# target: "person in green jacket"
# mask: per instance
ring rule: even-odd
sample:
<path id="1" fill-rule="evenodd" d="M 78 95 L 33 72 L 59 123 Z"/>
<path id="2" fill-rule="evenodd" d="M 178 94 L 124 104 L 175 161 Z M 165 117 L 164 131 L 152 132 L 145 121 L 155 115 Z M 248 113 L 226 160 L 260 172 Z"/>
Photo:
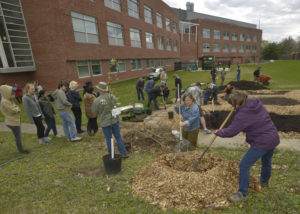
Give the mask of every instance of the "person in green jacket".
<path id="1" fill-rule="evenodd" d="M 119 152 L 121 153 L 123 159 L 124 158 L 128 158 L 127 152 L 122 138 L 120 132 L 119 122 L 119 118 L 118 116 L 114 117 L 112 114 L 112 111 L 115 107 L 117 102 L 115 96 L 110 93 L 109 92 L 107 84 L 104 82 L 99 82 L 97 86 L 95 86 L 99 89 L 100 93 L 100 96 L 93 101 L 92 108 L 93 113 L 100 116 L 100 125 L 104 134 L 109 153 L 111 154 L 111 144 L 112 132 L 115 137 L 117 142 Z"/>

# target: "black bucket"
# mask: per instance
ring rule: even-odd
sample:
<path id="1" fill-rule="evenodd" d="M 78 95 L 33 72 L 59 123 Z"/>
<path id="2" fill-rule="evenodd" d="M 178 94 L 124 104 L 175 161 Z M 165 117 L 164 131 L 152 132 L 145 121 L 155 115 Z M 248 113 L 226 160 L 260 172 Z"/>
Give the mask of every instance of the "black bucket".
<path id="1" fill-rule="evenodd" d="M 104 165 L 105 170 L 107 174 L 116 174 L 121 171 L 122 157 L 120 154 L 116 154 L 114 155 L 114 159 L 111 159 L 111 154 L 106 154 L 108 155 L 104 155 L 102 158 Z"/>
<path id="2" fill-rule="evenodd" d="M 174 115 L 174 112 L 173 111 L 169 111 L 168 114 L 169 119 L 173 119 Z"/>

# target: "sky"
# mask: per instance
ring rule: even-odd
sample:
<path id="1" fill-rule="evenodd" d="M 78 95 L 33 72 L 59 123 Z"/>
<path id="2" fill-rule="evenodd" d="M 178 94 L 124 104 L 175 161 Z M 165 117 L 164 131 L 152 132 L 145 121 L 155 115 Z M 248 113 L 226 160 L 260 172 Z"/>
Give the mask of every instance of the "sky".
<path id="1" fill-rule="evenodd" d="M 254 24 L 263 31 L 262 38 L 270 42 L 279 42 L 288 37 L 291 36 L 296 40 L 300 35 L 300 0 L 229 0 L 188 0 L 194 3 L 194 12 L 197 12 L 220 17 L 226 18 L 249 23 Z M 182 0 L 162 0 L 171 7 L 183 9 L 186 9 L 186 1 Z"/>

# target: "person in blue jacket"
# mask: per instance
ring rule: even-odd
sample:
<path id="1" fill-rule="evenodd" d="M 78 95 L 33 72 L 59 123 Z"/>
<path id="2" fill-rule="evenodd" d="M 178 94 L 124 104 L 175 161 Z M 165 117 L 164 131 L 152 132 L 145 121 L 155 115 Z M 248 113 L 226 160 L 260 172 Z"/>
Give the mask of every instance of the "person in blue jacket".
<path id="1" fill-rule="evenodd" d="M 196 103 L 194 97 L 189 93 L 187 93 L 183 95 L 183 104 L 180 104 L 180 99 L 179 97 L 177 100 L 177 105 L 175 106 L 175 110 L 178 115 L 179 113 L 179 105 L 180 105 L 180 109 L 182 116 L 182 121 L 179 122 L 179 126 L 183 127 L 182 136 L 182 137 L 186 139 L 195 147 L 197 146 L 198 132 L 199 134 L 200 124 L 200 116 L 199 109 Z"/>
<path id="2" fill-rule="evenodd" d="M 150 79 L 145 85 L 144 88 L 148 96 L 148 103 L 150 103 L 150 94 L 149 96 L 150 91 L 154 86 L 157 81 L 157 79 L 153 78 L 154 79 Z"/>

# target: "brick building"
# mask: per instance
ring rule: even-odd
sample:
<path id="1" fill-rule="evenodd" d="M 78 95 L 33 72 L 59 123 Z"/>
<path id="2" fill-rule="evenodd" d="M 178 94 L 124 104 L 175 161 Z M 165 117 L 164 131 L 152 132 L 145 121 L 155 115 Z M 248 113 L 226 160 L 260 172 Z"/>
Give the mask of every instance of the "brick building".
<path id="1" fill-rule="evenodd" d="M 180 21 L 181 41 L 180 40 L 181 57 L 181 61 L 195 61 L 199 60 L 204 56 L 215 56 L 217 61 L 222 62 L 241 63 L 258 62 L 260 58 L 262 34 L 262 30 L 258 29 L 255 24 L 252 24 L 210 15 L 194 12 L 193 3 L 187 2 L 187 10 L 174 9 L 178 13 Z"/>
<path id="2" fill-rule="evenodd" d="M 22 85 L 27 81 L 37 80 L 48 89 L 55 89 L 60 80 L 78 80 L 81 86 L 87 81 L 91 81 L 95 84 L 102 80 L 107 81 L 111 58 L 119 59 L 119 71 L 115 70 L 111 76 L 114 81 L 127 79 L 144 75 L 154 66 L 164 66 L 166 70 L 173 69 L 174 60 L 179 59 L 179 47 L 178 16 L 176 12 L 161 0 L 63 0 L 51 1 L 29 0 L 0 0 L 0 30 L 1 38 L 0 49 L 1 53 L 0 74 L 0 85 L 4 82 L 11 84 L 17 82 Z"/>
<path id="3" fill-rule="evenodd" d="M 233 63 L 258 61 L 260 52 L 261 30 L 257 30 L 255 25 L 206 15 L 193 12 L 191 8 L 187 11 L 171 8 L 161 0 L 58 0 L 54 1 L 26 0 L 0 0 L 0 84 L 6 82 L 10 84 L 16 82 L 23 86 L 27 81 L 37 80 L 48 90 L 53 90 L 61 80 L 67 81 L 74 80 L 78 81 L 81 86 L 89 80 L 96 84 L 100 81 L 107 81 L 111 58 L 118 59 L 119 66 L 111 75 L 113 81 L 118 81 L 143 76 L 154 67 L 163 65 L 166 70 L 174 69 L 174 61 L 196 61 L 205 55 L 214 55 L 221 60 L 230 59 Z M 244 35 L 244 41 L 241 41 L 240 35 Z M 244 52 L 239 51 L 242 45 Z M 206 38 L 208 34 L 207 29 L 211 38 Z"/>

